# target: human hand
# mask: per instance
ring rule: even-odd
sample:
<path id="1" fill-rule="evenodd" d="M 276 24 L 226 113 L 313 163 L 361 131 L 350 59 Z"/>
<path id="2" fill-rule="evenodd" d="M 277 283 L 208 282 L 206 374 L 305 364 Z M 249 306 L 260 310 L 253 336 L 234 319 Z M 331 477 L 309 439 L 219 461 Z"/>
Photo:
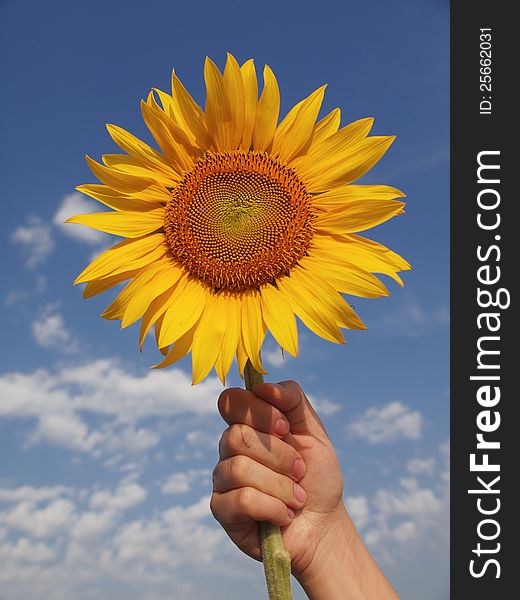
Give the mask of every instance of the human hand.
<path id="1" fill-rule="evenodd" d="M 257 559 L 261 559 L 257 521 L 266 520 L 281 526 L 284 545 L 291 556 L 293 573 L 297 576 L 308 568 L 321 541 L 336 524 L 342 512 L 343 479 L 335 451 L 320 420 L 299 386 L 293 382 L 283 382 L 279 384 L 259 384 L 253 393 L 237 388 L 224 391 L 219 398 L 218 407 L 223 418 L 230 426 L 223 434 L 220 444 L 220 460 L 214 471 L 214 491 L 211 504 L 213 512 L 235 544 L 248 555 Z"/>
<path id="2" fill-rule="evenodd" d="M 343 479 L 336 453 L 321 421 L 298 384 L 290 380 L 276 384 L 258 384 L 252 392 L 237 388 L 226 389 L 218 399 L 218 410 L 229 426 L 222 435 L 219 446 L 220 459 L 214 470 L 211 510 L 236 545 L 249 556 L 261 561 L 261 553 L 257 521 L 268 521 L 280 527 L 284 546 L 291 556 L 292 572 L 312 600 L 385 598 L 389 600 L 397 597 L 362 543 L 343 504 Z"/>

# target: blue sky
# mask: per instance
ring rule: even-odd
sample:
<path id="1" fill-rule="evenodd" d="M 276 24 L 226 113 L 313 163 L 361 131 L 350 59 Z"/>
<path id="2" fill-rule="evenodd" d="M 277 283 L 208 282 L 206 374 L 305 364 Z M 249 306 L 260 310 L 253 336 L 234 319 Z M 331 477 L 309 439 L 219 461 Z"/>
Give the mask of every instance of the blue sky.
<path id="1" fill-rule="evenodd" d="M 396 186 L 407 193 L 407 214 L 371 231 L 369 236 L 407 257 L 415 269 L 405 275 L 405 289 L 387 280 L 392 297 L 376 300 L 351 299 L 369 331 L 348 333 L 346 346 L 331 345 L 300 329 L 301 357 L 283 360 L 271 339 L 263 352 L 273 380 L 294 379 L 300 382 L 317 407 L 337 448 L 346 477 L 345 500 L 371 551 L 405 600 L 443 600 L 448 598 L 448 397 L 449 263 L 448 210 L 449 54 L 448 3 L 440 0 L 371 0 L 364 2 L 263 2 L 252 5 L 233 1 L 185 3 L 123 0 L 79 2 L 0 1 L 2 139 L 0 161 L 3 175 L 2 262 L 2 362 L 0 370 L 0 587 L 5 600 L 78 598 L 147 600 L 264 597 L 261 567 L 236 551 L 209 514 L 210 474 L 217 458 L 217 441 L 224 427 L 214 406 L 222 385 L 213 376 L 195 388 L 190 386 L 188 361 L 161 373 L 148 370 L 157 358 L 150 340 L 139 355 L 136 326 L 120 332 L 117 324 L 98 318 L 111 294 L 85 301 L 71 282 L 92 257 L 114 241 L 108 236 L 61 224 L 65 218 L 91 204 L 74 192 L 75 185 L 94 181 L 82 156 L 115 151 L 103 124 L 116 123 L 147 139 L 138 104 L 153 86 L 167 90 L 172 66 L 199 103 L 203 103 L 203 59 L 208 54 L 222 67 L 228 50 L 240 61 L 254 57 L 258 68 L 269 63 L 279 79 L 283 112 L 324 82 L 328 85 L 323 111 L 341 107 L 343 124 L 365 116 L 375 116 L 374 134 L 397 134 L 397 140 L 382 161 L 363 180 Z M 229 384 L 241 385 L 234 375 Z"/>

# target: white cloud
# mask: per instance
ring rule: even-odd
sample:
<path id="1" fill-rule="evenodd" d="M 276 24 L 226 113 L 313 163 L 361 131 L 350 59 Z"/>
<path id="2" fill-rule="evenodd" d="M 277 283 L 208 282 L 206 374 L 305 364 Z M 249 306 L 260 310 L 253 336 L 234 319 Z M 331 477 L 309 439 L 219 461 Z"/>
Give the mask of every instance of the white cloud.
<path id="1" fill-rule="evenodd" d="M 407 470 L 411 473 L 415 475 L 423 475 L 421 474 L 431 475 L 435 469 L 436 461 L 434 457 L 431 457 L 427 459 L 423 459 L 417 458 L 409 460 L 406 466 Z"/>
<path id="2" fill-rule="evenodd" d="M 29 299 L 33 299 L 35 295 L 43 293 L 47 287 L 47 280 L 44 275 L 38 274 L 35 278 L 33 283 L 29 289 L 14 289 L 7 293 L 4 300 L 4 305 L 8 307 L 14 307 L 19 308 L 21 303 L 22 303 Z"/>
<path id="3" fill-rule="evenodd" d="M 40 218 L 36 216 L 29 216 L 25 225 L 20 226 L 12 232 L 11 240 L 15 243 L 21 246 L 23 252 L 26 258 L 25 265 L 29 268 L 33 268 L 43 263 L 51 253 L 54 247 L 54 241 L 51 234 L 51 228 Z"/>
<path id="4" fill-rule="evenodd" d="M 65 352 L 77 351 L 77 344 L 73 341 L 71 333 L 67 327 L 63 316 L 59 311 L 59 306 L 55 304 L 47 304 L 39 313 L 31 325 L 33 336 L 38 345 L 44 348 L 51 349 L 56 349 Z"/>
<path id="5" fill-rule="evenodd" d="M 226 543 L 225 536 L 210 515 L 208 497 L 201 498 L 191 505 L 159 511 L 149 516 L 136 518 L 128 514 L 146 499 L 146 490 L 137 483 L 123 480 L 112 490 L 76 490 L 73 499 L 53 496 L 58 487 L 49 493 L 50 488 L 31 488 L 31 495 L 28 486 L 3 490 L 14 506 L 0 512 L 0 558 L 2 562 L 0 573 L 0 586 L 6 598 L 35 598 L 43 596 L 56 599 L 101 597 L 95 592 L 101 580 L 108 586 L 132 586 L 132 593 L 117 597 L 147 598 L 160 597 L 154 594 L 163 584 L 170 590 L 177 590 L 176 581 L 185 577 L 186 567 L 196 567 L 199 573 L 205 564 L 208 570 L 225 566 L 231 545 Z M 27 494 L 39 498 L 39 503 L 26 501 Z M 93 595 L 83 595 L 86 587 Z"/>
<path id="6" fill-rule="evenodd" d="M 42 542 L 32 542 L 25 537 L 21 537 L 14 542 L 4 541 L 0 541 L 0 558 L 4 565 L 12 561 L 26 563 L 34 563 L 47 562 L 53 560 L 56 556 L 55 550 L 50 546 Z"/>
<path id="7" fill-rule="evenodd" d="M 192 446 L 202 447 L 207 448 L 215 448 L 218 443 L 219 437 L 220 439 L 220 434 L 215 434 L 211 432 L 204 430 L 194 430 L 189 432 L 185 435 L 185 439 L 188 444 Z"/>
<path id="8" fill-rule="evenodd" d="M 126 510 L 135 506 L 143 502 L 147 496 L 147 490 L 137 483 L 131 482 L 123 481 L 113 493 L 105 490 L 95 492 L 90 499 L 89 504 L 91 508 L 117 511 Z"/>
<path id="9" fill-rule="evenodd" d="M 376 325 L 388 333 L 412 337 L 416 337 L 433 332 L 438 331 L 439 327 L 443 328 L 449 326 L 449 307 L 444 305 L 436 306 L 438 307 L 425 306 L 412 297 L 407 297 L 397 302 L 393 302 L 387 312 L 382 314 L 380 322 Z"/>
<path id="10" fill-rule="evenodd" d="M 113 424 L 104 430 L 107 448 L 111 450 L 119 450 L 134 453 L 139 453 L 154 447 L 160 443 L 160 435 L 158 432 L 148 428 L 142 427 L 129 426 L 115 427 Z"/>
<path id="11" fill-rule="evenodd" d="M 73 215 L 97 212 L 101 210 L 101 205 L 93 200 L 91 200 L 82 194 L 75 192 L 64 196 L 58 209 L 53 218 L 53 222 L 59 229 L 63 233 L 74 240 L 86 243 L 90 245 L 100 245 L 105 243 L 111 236 L 104 233 L 81 225 L 64 222 Z"/>
<path id="12" fill-rule="evenodd" d="M 133 514 L 147 497 L 147 491 L 137 482 L 123 480 L 113 489 L 76 490 L 72 498 L 55 496 L 59 488 L 31 488 L 31 495 L 28 486 L 12 489 L 6 496 L 15 504 L 0 513 L 0 558 L 2 562 L 0 573 L 0 586 L 6 598 L 35 598 L 46 597 L 55 599 L 103 597 L 99 585 L 105 589 L 120 588 L 119 598 L 199 597 L 186 591 L 187 570 L 196 568 L 198 576 L 215 572 L 221 574 L 229 570 L 230 557 L 239 555 L 210 514 L 208 496 L 200 497 L 190 504 L 156 511 L 151 514 Z M 39 498 L 38 503 L 26 501 L 27 494 Z M 179 580 L 183 581 L 182 594 L 177 594 Z"/>
<path id="13" fill-rule="evenodd" d="M 401 479 L 397 487 L 378 490 L 369 503 L 369 517 L 363 525 L 363 536 L 367 544 L 387 563 L 393 563 L 398 553 L 408 553 L 417 547 L 433 546 L 446 547 L 449 533 L 449 490 L 440 477 L 432 487 L 421 487 L 415 479 Z"/>
<path id="14" fill-rule="evenodd" d="M 27 440 L 31 445 L 44 442 L 97 456 L 122 452 L 141 453 L 156 446 L 160 441 L 166 418 L 187 415 L 211 416 L 216 415 L 216 400 L 222 388 L 218 379 L 212 377 L 193 387 L 188 376 L 183 370 L 148 371 L 141 375 L 123 369 L 116 361 L 107 359 L 71 366 L 63 365 L 55 370 L 39 369 L 30 373 L 13 372 L 0 376 L 0 418 L 21 418 L 35 421 L 35 426 L 28 434 Z M 155 419 L 155 428 L 139 426 L 139 420 L 146 419 Z M 91 427 L 85 417 L 85 412 L 96 415 L 96 429 Z"/>
<path id="15" fill-rule="evenodd" d="M 401 556 L 409 555 L 419 548 L 423 550 L 427 547 L 441 549 L 447 547 L 449 536 L 449 482 L 444 475 L 449 466 L 443 447 L 441 447 L 437 456 L 422 460 L 423 466 L 427 464 L 428 468 L 421 471 L 426 483 L 421 483 L 414 477 L 401 478 L 394 485 L 378 489 L 370 496 L 346 497 L 346 506 L 370 549 L 377 555 L 378 559 L 389 564 L 393 563 Z"/>
<path id="16" fill-rule="evenodd" d="M 33 503 L 37 503 L 46 500 L 50 500 L 70 493 L 71 488 L 64 486 L 49 486 L 35 487 L 26 485 L 15 488 L 0 488 L 0 502 L 13 502 L 28 501 Z"/>
<path id="17" fill-rule="evenodd" d="M 311 404 L 317 413 L 322 416 L 330 416 L 336 413 L 341 410 L 342 406 L 340 404 L 332 402 L 332 401 L 326 398 L 322 397 L 317 398 L 312 395 L 306 394 Z"/>
<path id="18" fill-rule="evenodd" d="M 81 514 L 70 531 L 72 541 L 80 543 L 99 538 L 108 532 L 116 526 L 115 516 L 113 512 L 109 511 L 96 512 L 92 511 L 88 511 Z"/>
<path id="19" fill-rule="evenodd" d="M 282 349 L 278 346 L 267 346 L 262 349 L 262 360 L 268 365 L 274 368 L 278 368 L 284 365 L 288 357 L 286 354 L 282 353 Z"/>
<path id="20" fill-rule="evenodd" d="M 210 423 L 206 420 L 205 429 L 197 429 L 189 431 L 185 434 L 184 439 L 177 447 L 173 458 L 178 462 L 191 462 L 195 460 L 203 459 L 208 452 L 215 453 L 218 447 L 219 440 L 222 433 L 222 424 L 219 419 Z M 215 424 L 218 428 L 218 430 L 215 429 Z"/>
<path id="21" fill-rule="evenodd" d="M 73 519 L 74 514 L 74 504 L 68 499 L 62 498 L 58 498 L 50 501 L 48 505 L 43 508 L 37 508 L 35 503 L 30 501 L 22 501 L 18 503 L 13 507 L 0 513 L 0 524 L 14 530 L 19 530 L 34 537 L 43 538 L 52 536 L 69 526 Z"/>
<path id="22" fill-rule="evenodd" d="M 32 433 L 29 439 L 30 444 L 37 444 L 43 441 L 47 442 L 54 446 L 76 450 L 83 452 L 89 452 L 93 451 L 96 445 L 103 439 L 99 432 L 90 432 L 85 422 L 78 416 L 70 411 L 65 411 L 61 413 L 52 413 L 42 414 L 39 416 L 36 428 Z"/>
<path id="23" fill-rule="evenodd" d="M 406 542 L 413 539 L 417 537 L 418 533 L 418 528 L 417 524 L 412 521 L 405 521 L 400 523 L 393 529 L 392 533 L 392 537 L 398 542 Z"/>
<path id="24" fill-rule="evenodd" d="M 77 545 L 99 538 L 116 527 L 123 513 L 143 503 L 146 499 L 148 494 L 146 489 L 136 482 L 122 481 L 114 491 L 106 490 L 95 491 L 91 496 L 88 502 L 88 509 L 79 516 L 71 530 L 71 537 L 73 541 L 73 547 L 77 553 L 78 549 Z"/>
<path id="25" fill-rule="evenodd" d="M 349 496 L 344 500 L 348 511 L 357 528 L 361 528 L 365 526 L 368 521 L 369 515 L 369 508 L 368 499 L 362 495 L 357 496 Z"/>
<path id="26" fill-rule="evenodd" d="M 25 257 L 25 265 L 29 268 L 33 268 L 45 262 L 53 250 L 55 245 L 53 234 L 52 225 L 67 236 L 73 239 L 96 247 L 97 252 L 110 244 L 113 236 L 84 226 L 65 222 L 70 217 L 77 214 L 91 213 L 102 210 L 100 204 L 77 192 L 74 192 L 63 197 L 51 223 L 45 222 L 41 217 L 34 215 L 28 216 L 25 224 L 21 225 L 14 230 L 11 236 L 11 241 L 20 246 Z M 12 302 L 22 292 L 15 290 L 8 299 Z"/>
<path id="27" fill-rule="evenodd" d="M 197 564 L 199 568 L 213 563 L 217 558 L 217 554 L 226 549 L 221 547 L 224 537 L 223 531 L 214 526 L 210 527 L 204 521 L 210 517 L 209 506 L 209 497 L 204 496 L 194 504 L 187 506 L 178 506 L 162 512 L 156 518 L 147 520 L 139 519 L 126 524 L 119 530 L 113 541 L 113 549 L 110 555 L 106 555 L 107 564 L 114 563 L 124 565 L 132 564 L 154 568 L 180 569 L 184 566 Z"/>
<path id="28" fill-rule="evenodd" d="M 161 487 L 161 492 L 164 494 L 173 495 L 186 493 L 191 490 L 194 483 L 201 479 L 209 477 L 210 473 L 209 469 L 191 469 L 184 472 L 179 472 L 171 474 L 166 480 Z"/>
<path id="29" fill-rule="evenodd" d="M 347 425 L 347 432 L 351 437 L 364 439 L 372 444 L 376 444 L 403 439 L 409 439 L 416 440 L 420 439 L 422 430 L 422 417 L 419 411 L 413 410 L 399 402 L 392 402 L 384 406 L 368 408 L 364 413 Z"/>
<path id="30" fill-rule="evenodd" d="M 442 504 L 432 489 L 426 488 L 421 488 L 416 480 L 412 478 L 408 479 L 404 478 L 400 480 L 400 489 L 397 491 L 379 490 L 375 496 L 374 502 L 380 513 L 388 515 L 413 515 L 434 514 L 440 511 Z"/>

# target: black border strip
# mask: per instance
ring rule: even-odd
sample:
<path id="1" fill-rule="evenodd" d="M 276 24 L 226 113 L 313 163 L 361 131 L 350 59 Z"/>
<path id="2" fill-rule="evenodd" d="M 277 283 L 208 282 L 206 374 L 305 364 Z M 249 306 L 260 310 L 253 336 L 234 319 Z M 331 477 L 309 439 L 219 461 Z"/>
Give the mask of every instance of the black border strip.
<path id="1" fill-rule="evenodd" d="M 451 388 L 451 598 L 458 600 L 498 600 L 517 596 L 513 558 L 517 554 L 513 531 L 513 511 L 518 501 L 513 490 L 519 468 L 514 465 L 519 448 L 510 442 L 520 434 L 515 413 L 518 395 L 513 376 L 517 354 L 514 317 L 515 299 L 511 291 L 514 274 L 519 271 L 515 258 L 519 256 L 513 209 L 518 202 L 518 193 L 511 190 L 515 172 L 519 172 L 518 151 L 508 150 L 508 143 L 517 135 L 518 105 L 513 109 L 513 86 L 518 68 L 515 64 L 519 34 L 513 32 L 514 19 L 507 2 L 475 0 L 451 3 Z M 499 471 L 470 471 L 471 454 L 478 465 L 486 461 L 499 467 Z M 477 433 L 488 443 L 500 442 L 500 449 L 477 448 Z M 481 163 L 499 165 L 499 169 L 482 169 L 478 178 L 479 154 Z M 491 52 L 490 74 L 486 68 L 488 48 Z M 484 307 L 491 297 L 499 306 Z"/>

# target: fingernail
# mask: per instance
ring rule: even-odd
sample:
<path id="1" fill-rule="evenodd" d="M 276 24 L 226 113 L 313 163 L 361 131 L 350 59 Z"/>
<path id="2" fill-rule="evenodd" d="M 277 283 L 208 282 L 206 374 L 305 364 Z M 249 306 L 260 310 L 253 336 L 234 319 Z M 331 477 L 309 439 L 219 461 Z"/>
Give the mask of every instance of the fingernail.
<path id="1" fill-rule="evenodd" d="M 291 520 L 294 519 L 295 515 L 294 511 L 289 508 L 287 510 L 288 515 Z"/>
<path id="2" fill-rule="evenodd" d="M 295 460 L 295 461 L 292 468 L 292 473 L 293 477 L 297 480 L 300 480 L 304 475 L 306 470 L 306 466 L 304 461 L 300 458 L 299 458 Z"/>
<path id="3" fill-rule="evenodd" d="M 304 489 L 299 485 L 295 483 L 294 486 L 294 495 L 296 499 L 300 502 L 304 502 L 306 499 L 306 493 Z"/>
<path id="4" fill-rule="evenodd" d="M 275 426 L 274 431 L 277 435 L 284 436 L 289 432 L 290 428 L 289 424 L 287 420 L 283 418 L 279 418 L 276 422 Z"/>

